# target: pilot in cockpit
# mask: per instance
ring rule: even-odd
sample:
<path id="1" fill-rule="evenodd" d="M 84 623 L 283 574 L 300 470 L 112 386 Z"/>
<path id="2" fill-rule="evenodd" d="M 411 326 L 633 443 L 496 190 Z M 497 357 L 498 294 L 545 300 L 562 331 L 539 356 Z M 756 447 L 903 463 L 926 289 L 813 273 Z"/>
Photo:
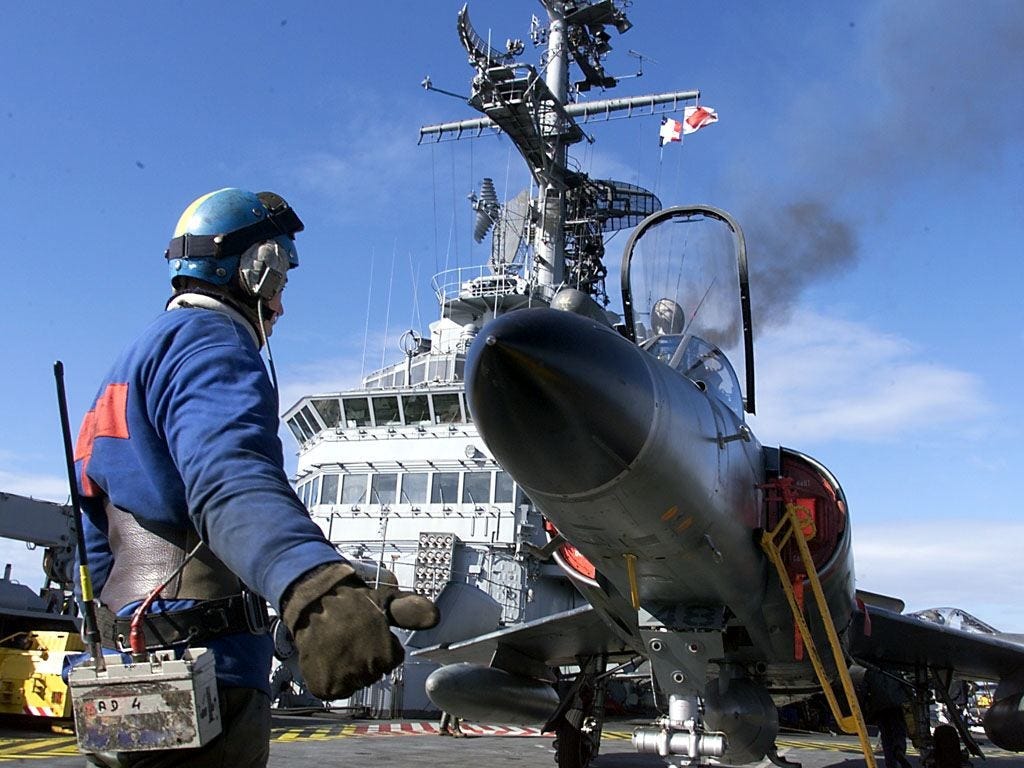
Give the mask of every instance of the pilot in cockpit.
<path id="1" fill-rule="evenodd" d="M 702 389 L 715 395 L 739 415 L 742 411 L 742 401 L 735 373 L 728 361 L 718 348 L 702 339 L 688 334 L 684 336 L 685 319 L 682 307 L 673 299 L 661 298 L 652 305 L 650 316 L 652 335 L 645 348 L 657 357 L 690 379 Z"/>

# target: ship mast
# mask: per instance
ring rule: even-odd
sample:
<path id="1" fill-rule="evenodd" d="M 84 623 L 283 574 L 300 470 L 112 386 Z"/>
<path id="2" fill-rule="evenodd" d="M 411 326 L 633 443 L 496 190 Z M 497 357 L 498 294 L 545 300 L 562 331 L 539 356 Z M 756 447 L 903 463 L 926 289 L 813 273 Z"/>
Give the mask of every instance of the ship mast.
<path id="1" fill-rule="evenodd" d="M 602 62 L 610 50 L 608 25 L 623 33 L 632 25 L 613 0 L 541 0 L 549 18 L 545 29 L 535 19 L 531 34 L 535 45 L 546 47 L 541 62 L 543 77 L 533 66 L 515 61 L 525 48 L 521 40 L 508 40 L 504 51 L 494 48 L 472 28 L 465 5 L 458 14 L 458 35 L 477 73 L 472 82 L 472 94 L 467 103 L 485 117 L 421 127 L 420 142 L 468 138 L 496 132 L 507 134 L 524 159 L 539 190 L 529 215 L 533 261 L 528 278 L 533 296 L 548 301 L 562 286 L 573 286 L 606 305 L 603 233 L 632 226 L 661 207 L 653 193 L 622 181 L 598 180 L 568 168 L 568 147 L 587 138 L 580 124 L 681 110 L 683 103 L 699 98 L 699 91 L 694 90 L 590 101 L 570 101 L 570 94 L 615 87 L 617 79 L 606 74 Z M 575 63 L 583 78 L 570 86 L 570 66 Z"/>
<path id="2" fill-rule="evenodd" d="M 543 127 L 555 137 L 551 147 L 550 172 L 541 187 L 539 202 L 541 223 L 537 230 L 534 251 L 536 255 L 536 280 L 538 285 L 552 290 L 564 281 L 564 239 L 562 235 L 565 217 L 565 202 L 562 194 L 565 188 L 564 174 L 568 153 L 568 146 L 559 133 L 557 121 L 551 111 Z M 549 16 L 547 63 L 545 82 L 557 104 L 563 106 L 567 102 L 569 75 L 565 6 L 561 0 L 542 0 Z"/>

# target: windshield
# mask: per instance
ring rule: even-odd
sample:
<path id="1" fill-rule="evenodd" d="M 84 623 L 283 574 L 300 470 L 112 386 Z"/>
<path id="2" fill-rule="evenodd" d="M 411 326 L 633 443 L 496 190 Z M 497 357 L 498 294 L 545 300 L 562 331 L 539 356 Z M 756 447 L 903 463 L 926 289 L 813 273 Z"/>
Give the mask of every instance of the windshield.
<path id="1" fill-rule="evenodd" d="M 739 382 L 732 366 L 721 350 L 698 337 L 679 334 L 655 336 L 642 345 L 647 351 L 691 380 L 704 391 L 713 394 L 738 416 L 743 418 L 743 403 Z"/>
<path id="2" fill-rule="evenodd" d="M 651 216 L 638 226 L 626 247 L 622 274 L 623 302 L 627 334 L 661 358 L 668 345 L 678 349 L 680 340 L 687 339 L 686 351 L 693 336 L 708 348 L 693 352 L 696 360 L 712 349 L 708 362 L 730 371 L 726 378 L 733 382 L 734 391 L 721 399 L 742 404 L 737 412 L 754 410 L 753 356 L 744 240 L 739 226 L 726 212 L 711 208 L 671 208 Z M 675 342 L 657 340 L 669 336 L 676 337 Z M 740 381 L 745 382 L 745 392 L 738 389 Z"/>

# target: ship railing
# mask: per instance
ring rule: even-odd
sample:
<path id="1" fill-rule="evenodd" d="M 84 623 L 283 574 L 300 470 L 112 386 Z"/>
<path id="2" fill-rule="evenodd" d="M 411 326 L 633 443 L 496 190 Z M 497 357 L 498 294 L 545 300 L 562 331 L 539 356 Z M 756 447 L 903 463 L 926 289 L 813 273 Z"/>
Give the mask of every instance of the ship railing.
<path id="1" fill-rule="evenodd" d="M 524 295 L 528 293 L 528 280 L 513 272 L 503 272 L 495 273 L 490 267 L 481 265 L 473 267 L 464 267 L 444 271 L 435 275 L 432 280 L 432 287 L 441 305 L 459 299 L 499 297 L 514 294 Z"/>

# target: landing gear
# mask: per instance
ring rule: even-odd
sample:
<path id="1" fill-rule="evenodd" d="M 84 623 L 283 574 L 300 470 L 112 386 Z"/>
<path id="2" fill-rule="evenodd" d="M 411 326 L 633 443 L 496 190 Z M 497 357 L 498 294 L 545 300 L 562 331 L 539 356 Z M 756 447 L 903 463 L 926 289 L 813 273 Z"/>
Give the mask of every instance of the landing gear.
<path id="1" fill-rule="evenodd" d="M 556 729 L 556 737 L 553 744 L 555 751 L 555 762 L 559 768 L 586 768 L 596 753 L 600 737 L 600 730 L 595 741 L 592 733 L 588 733 L 572 724 L 563 717 Z"/>
<path id="2" fill-rule="evenodd" d="M 970 765 L 968 754 L 984 759 L 983 753 L 964 722 L 959 706 L 953 701 L 949 693 L 951 682 L 951 673 L 947 671 L 945 680 L 934 670 L 919 666 L 915 671 L 913 694 L 911 702 L 914 724 L 912 741 L 921 754 L 921 764 L 927 768 L 962 768 Z M 947 713 L 953 724 L 939 724 L 932 734 L 930 726 L 930 710 L 933 700 L 945 704 Z M 966 747 L 966 753 L 962 750 L 961 743 Z"/>
<path id="3" fill-rule="evenodd" d="M 603 675 L 607 657 L 588 657 L 580 662 L 580 671 L 575 682 L 567 694 L 553 720 L 556 737 L 554 741 L 555 759 L 558 768 L 586 768 L 599 751 L 604 711 L 607 678 Z"/>
<path id="4" fill-rule="evenodd" d="M 941 724 L 935 730 L 933 736 L 934 748 L 932 754 L 935 768 L 961 768 L 963 761 L 960 743 L 960 737 L 955 727 L 948 724 Z"/>

